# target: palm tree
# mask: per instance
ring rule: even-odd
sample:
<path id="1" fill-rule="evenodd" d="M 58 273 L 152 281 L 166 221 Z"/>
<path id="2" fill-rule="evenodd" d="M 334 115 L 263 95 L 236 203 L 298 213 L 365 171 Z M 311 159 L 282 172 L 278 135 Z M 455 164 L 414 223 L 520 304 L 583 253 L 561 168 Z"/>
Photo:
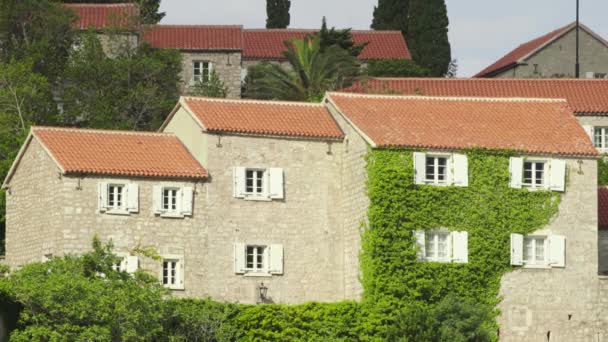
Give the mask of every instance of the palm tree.
<path id="1" fill-rule="evenodd" d="M 320 37 L 317 35 L 313 37 L 309 36 L 303 39 L 292 39 L 284 43 L 287 49 L 284 54 L 288 61 L 290 68 L 286 68 L 274 63 L 264 62 L 250 68 L 244 96 L 246 97 L 264 99 L 271 99 L 297 101 L 320 101 L 327 90 L 328 91 L 344 88 L 352 83 L 360 73 L 360 65 L 357 59 L 349 54 L 349 52 L 337 46 L 331 46 L 322 51 Z"/>

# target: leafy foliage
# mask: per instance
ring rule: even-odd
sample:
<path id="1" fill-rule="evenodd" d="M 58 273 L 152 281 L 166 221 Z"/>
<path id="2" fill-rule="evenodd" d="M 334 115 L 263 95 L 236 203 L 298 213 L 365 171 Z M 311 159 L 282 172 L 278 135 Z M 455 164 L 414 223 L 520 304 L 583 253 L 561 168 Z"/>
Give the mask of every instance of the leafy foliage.
<path id="1" fill-rule="evenodd" d="M 412 54 L 413 59 L 417 64 L 430 70 L 432 76 L 438 77 L 442 77 L 447 74 L 451 59 L 451 49 L 448 37 L 448 28 L 449 22 L 445 0 L 411 0 L 409 10 L 409 18 L 407 38 L 408 46 Z"/>
<path id="2" fill-rule="evenodd" d="M 606 157 L 604 154 L 603 158 L 598 159 L 598 185 L 604 186 L 608 186 L 608 160 L 607 162 Z"/>
<path id="3" fill-rule="evenodd" d="M 234 341 L 237 335 L 237 327 L 234 320 L 239 311 L 239 306 L 235 304 L 214 302 L 210 300 L 197 300 L 191 299 L 177 300 L 173 299 L 165 302 L 163 324 L 167 341 L 175 342 L 182 341 L 186 342 L 207 341 L 216 341 L 220 342 L 229 341 Z"/>
<path id="4" fill-rule="evenodd" d="M 250 68 L 245 90 L 245 96 L 251 98 L 288 100 L 297 101 L 320 101 L 326 92 L 330 90 L 340 89 L 352 83 L 359 73 L 359 62 L 345 50 L 335 45 L 327 47 L 325 51 L 321 51 L 321 41 L 319 35 L 300 40 L 293 39 L 285 43 L 287 50 L 284 54 L 292 68 L 288 69 L 280 65 L 268 62 L 263 62 Z"/>
<path id="5" fill-rule="evenodd" d="M 290 15 L 289 11 L 291 6 L 291 0 L 266 0 L 266 9 L 267 13 L 266 28 L 281 28 L 283 29 L 288 27 L 290 23 Z"/>
<path id="6" fill-rule="evenodd" d="M 426 77 L 430 75 L 430 71 L 429 70 L 419 66 L 410 60 L 400 59 L 391 59 L 389 60 L 372 60 L 368 62 L 367 73 L 369 76 L 376 77 Z"/>
<path id="7" fill-rule="evenodd" d="M 227 86 L 223 83 L 218 74 L 213 70 L 208 81 L 201 81 L 197 82 L 194 86 L 189 89 L 189 95 L 194 96 L 200 96 L 218 98 L 226 98 L 228 94 L 229 90 Z"/>
<path id="8" fill-rule="evenodd" d="M 333 46 L 337 46 L 349 52 L 350 56 L 357 57 L 361 53 L 368 43 L 360 44 L 355 44 L 352 37 L 351 29 L 346 29 L 338 30 L 333 27 L 330 29 L 328 29 L 326 19 L 324 16 L 322 22 L 322 27 L 318 34 L 320 39 L 321 51 L 325 52 L 327 48 Z"/>
<path id="9" fill-rule="evenodd" d="M 374 6 L 373 19 L 371 27 L 375 30 L 397 30 L 401 31 L 405 38 L 408 36 L 408 22 L 409 16 L 408 16 L 410 0 L 378 0 L 378 6 Z"/>
<path id="10" fill-rule="evenodd" d="M 400 309 L 406 303 L 418 302 L 433 306 L 450 294 L 464 300 L 469 299 L 493 307 L 497 304 L 501 275 L 511 270 L 509 244 L 510 233 L 526 234 L 545 226 L 557 212 L 561 196 L 549 191 L 530 192 L 524 189 L 513 189 L 509 187 L 509 152 L 467 151 L 469 166 L 469 186 L 465 188 L 454 187 L 414 186 L 413 152 L 405 150 L 373 150 L 368 157 L 368 188 L 370 203 L 368 212 L 369 226 L 364 231 L 362 238 L 361 266 L 365 300 L 376 303 L 379 307 Z M 440 228 L 468 232 L 469 263 L 463 264 L 420 262 L 417 258 L 413 231 Z M 387 317 L 395 319 L 396 311 L 387 311 Z M 494 320 L 485 323 L 495 331 Z"/>

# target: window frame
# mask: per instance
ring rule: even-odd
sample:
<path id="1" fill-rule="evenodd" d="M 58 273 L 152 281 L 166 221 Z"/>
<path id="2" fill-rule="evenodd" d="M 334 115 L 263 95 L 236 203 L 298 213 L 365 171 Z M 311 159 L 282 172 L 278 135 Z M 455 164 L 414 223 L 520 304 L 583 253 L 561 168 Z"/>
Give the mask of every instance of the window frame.
<path id="1" fill-rule="evenodd" d="M 593 126 L 593 144 L 595 148 L 602 152 L 608 152 L 608 126 Z M 599 147 L 596 143 L 596 138 L 598 137 L 597 133 L 598 129 L 600 131 L 600 135 L 599 136 L 600 140 Z"/>
<path id="2" fill-rule="evenodd" d="M 246 198 L 265 198 L 269 196 L 267 196 L 268 188 L 269 184 L 267 184 L 268 180 L 268 169 L 262 168 L 245 168 L 244 182 L 243 187 L 244 187 L 243 192 Z M 255 183 L 256 179 L 261 181 L 261 192 L 251 192 L 247 191 L 248 186 L 247 183 L 249 178 L 248 176 L 248 172 L 261 173 L 261 177 L 254 177 L 252 186 L 254 189 L 256 188 Z"/>
<path id="3" fill-rule="evenodd" d="M 262 244 L 245 244 L 245 265 L 244 269 L 246 273 L 244 274 L 256 274 L 269 275 L 269 258 L 268 251 L 269 253 L 268 245 Z M 253 267 L 248 267 L 249 261 L 248 263 L 249 251 L 250 248 L 253 248 L 255 252 L 253 255 Z M 262 264 L 261 268 L 257 267 L 255 258 L 262 256 Z M 256 249 L 262 249 L 260 254 Z"/>
<path id="4" fill-rule="evenodd" d="M 425 171 L 424 180 L 425 184 L 440 186 L 446 186 L 450 185 L 451 174 L 452 170 L 451 155 L 449 154 L 444 154 L 430 153 L 425 155 Z M 445 167 L 444 178 L 441 182 L 438 178 L 439 175 L 438 171 L 440 166 L 438 162 L 440 159 L 445 159 Z M 428 170 L 429 165 L 428 163 L 429 159 L 433 159 L 433 179 L 429 179 L 429 175 Z"/>
<path id="5" fill-rule="evenodd" d="M 162 212 L 162 216 L 174 216 L 178 215 L 181 216 L 182 200 L 181 191 L 182 193 L 182 187 L 174 186 L 162 186 L 161 189 L 161 204 L 160 202 Z M 172 198 L 175 202 L 175 209 L 165 208 L 165 199 L 166 197 L 165 192 L 167 191 L 175 191 L 174 195 Z"/>
<path id="6" fill-rule="evenodd" d="M 192 60 L 192 77 L 191 81 L 192 85 L 194 85 L 200 82 L 205 83 L 210 81 L 212 73 L 213 67 L 213 62 L 206 60 Z M 205 80 L 204 74 L 207 69 L 207 76 Z M 196 74 L 198 70 L 198 75 Z M 198 68 L 197 66 L 198 63 Z M 206 64 L 206 69 L 205 67 Z"/>
<path id="7" fill-rule="evenodd" d="M 530 190 L 545 190 L 550 189 L 549 180 L 551 176 L 550 171 L 550 161 L 542 159 L 524 159 L 522 165 L 522 170 L 521 187 Z M 542 183 L 540 184 L 536 184 L 536 173 L 537 171 L 536 167 L 539 163 L 543 164 Z M 525 175 L 526 169 L 526 164 L 529 163 L 533 165 L 531 183 L 526 183 L 526 179 Z"/>
<path id="8" fill-rule="evenodd" d="M 549 237 L 545 235 L 523 235 L 523 242 L 522 259 L 523 267 L 532 268 L 546 268 L 550 267 L 549 260 Z M 537 252 L 537 248 L 536 244 L 538 240 L 543 240 L 543 257 L 541 261 L 538 262 L 536 252 Z M 527 259 L 526 256 L 530 257 L 527 252 L 527 242 L 532 240 L 533 244 L 532 250 L 534 255 L 533 255 L 532 259 Z"/>
<path id="9" fill-rule="evenodd" d="M 106 201 L 105 205 L 107 209 L 106 212 L 109 213 L 127 213 L 127 183 L 109 182 L 105 190 L 106 192 Z M 112 188 L 120 189 L 120 206 L 111 205 L 111 196 L 116 196 L 111 192 Z M 115 203 L 117 201 L 114 199 Z"/>
<path id="10" fill-rule="evenodd" d="M 442 229 L 437 229 L 433 230 L 425 230 L 425 241 L 424 260 L 432 262 L 451 262 L 450 249 L 451 251 L 450 240 L 450 231 Z M 446 237 L 445 244 L 445 257 L 443 258 L 438 257 L 440 253 L 439 244 L 439 236 L 442 235 Z M 430 255 L 429 253 L 429 248 L 428 248 L 430 240 L 433 240 L 434 249 Z"/>
<path id="11" fill-rule="evenodd" d="M 160 272 L 160 281 L 161 285 L 172 290 L 184 290 L 184 285 L 185 279 L 183 272 L 184 272 L 183 257 L 174 255 L 167 255 L 162 257 Z M 165 263 L 170 262 L 175 263 L 173 270 L 174 274 L 175 283 L 165 283 Z M 171 278 L 167 278 L 168 280 Z"/>

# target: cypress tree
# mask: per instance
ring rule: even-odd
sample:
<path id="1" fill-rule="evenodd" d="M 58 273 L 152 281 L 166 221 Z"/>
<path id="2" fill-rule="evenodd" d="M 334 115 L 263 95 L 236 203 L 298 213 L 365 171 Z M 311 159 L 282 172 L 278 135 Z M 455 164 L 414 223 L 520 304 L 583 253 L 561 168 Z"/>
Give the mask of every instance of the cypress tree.
<path id="1" fill-rule="evenodd" d="M 289 12 L 291 4 L 291 0 L 267 0 L 267 17 L 266 28 L 287 28 L 290 23 L 290 14 Z"/>
<path id="2" fill-rule="evenodd" d="M 451 49 L 448 37 L 448 28 L 449 22 L 445 0 L 411 0 L 409 10 L 409 22 L 407 40 L 408 46 L 412 54 L 413 59 L 417 64 L 430 70 L 432 76 L 441 77 L 447 73 L 451 60 Z"/>
<path id="3" fill-rule="evenodd" d="M 400 30 L 407 39 L 408 25 L 408 18 L 409 4 L 410 0 L 378 0 L 378 6 L 374 6 L 373 19 L 371 27 L 376 30 Z"/>

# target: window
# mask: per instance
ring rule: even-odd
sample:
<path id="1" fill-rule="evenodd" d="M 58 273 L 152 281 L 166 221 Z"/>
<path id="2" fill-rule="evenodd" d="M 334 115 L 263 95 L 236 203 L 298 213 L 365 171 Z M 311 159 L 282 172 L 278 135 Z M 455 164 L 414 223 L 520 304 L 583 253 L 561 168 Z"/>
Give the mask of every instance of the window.
<path id="1" fill-rule="evenodd" d="M 249 195 L 262 195 L 264 191 L 264 170 L 252 170 L 248 169 L 246 172 L 246 184 L 245 193 Z"/>
<path id="2" fill-rule="evenodd" d="M 268 201 L 275 199 L 284 199 L 284 171 L 280 168 L 264 168 L 242 167 L 233 167 L 234 193 L 234 197 L 251 200 Z"/>
<path id="3" fill-rule="evenodd" d="M 252 276 L 266 276 L 279 275 L 283 274 L 283 246 L 280 244 L 264 244 L 262 243 L 256 244 L 234 243 L 234 270 L 236 274 L 242 274 Z"/>
<path id="4" fill-rule="evenodd" d="M 139 258 L 136 256 L 126 255 L 125 254 L 118 256 L 119 260 L 114 264 L 113 263 L 112 267 L 115 271 L 120 272 L 135 273 L 139 266 Z"/>
<path id="5" fill-rule="evenodd" d="M 448 248 L 449 248 L 448 244 L 449 232 L 433 232 L 427 231 L 425 239 L 426 243 L 425 250 L 425 259 L 431 261 L 447 261 L 449 252 Z"/>
<path id="6" fill-rule="evenodd" d="M 466 155 L 457 153 L 447 154 L 443 153 L 433 154 L 429 154 L 421 152 L 413 152 L 414 162 L 414 176 L 415 184 L 422 185 L 452 185 L 462 187 L 468 186 L 468 160 Z"/>
<path id="7" fill-rule="evenodd" d="M 448 158 L 446 157 L 426 156 L 426 182 L 434 184 L 446 184 L 447 180 L 447 170 Z"/>
<path id="8" fill-rule="evenodd" d="M 125 185 L 111 184 L 108 187 L 108 205 L 107 205 L 110 210 L 119 210 L 123 209 L 124 203 L 124 198 L 123 194 L 124 186 Z"/>
<path id="9" fill-rule="evenodd" d="M 178 290 L 184 290 L 184 282 L 183 275 L 184 277 L 183 266 L 183 259 L 180 257 L 174 256 L 163 258 L 162 263 L 162 272 L 161 277 L 162 285 L 171 289 Z"/>
<path id="10" fill-rule="evenodd" d="M 524 163 L 523 186 L 531 188 L 545 188 L 545 174 L 546 162 L 525 161 Z"/>
<path id="11" fill-rule="evenodd" d="M 202 82 L 206 82 L 210 80 L 212 71 L 212 63 L 207 61 L 193 61 L 193 82 L 195 83 Z"/>
<path id="12" fill-rule="evenodd" d="M 593 130 L 593 140 L 594 146 L 600 150 L 604 151 L 608 150 L 608 127 L 594 127 Z"/>
<path id="13" fill-rule="evenodd" d="M 178 193 L 179 189 L 175 188 L 164 188 L 163 191 L 163 209 L 167 212 L 176 212 L 177 210 Z"/>
<path id="14" fill-rule="evenodd" d="M 265 265 L 266 261 L 265 258 L 266 246 L 246 246 L 246 270 L 254 272 L 265 272 L 266 268 Z"/>
<path id="15" fill-rule="evenodd" d="M 594 73 L 594 78 L 597 79 L 603 79 L 607 78 L 607 73 Z"/>
<path id="16" fill-rule="evenodd" d="M 546 264 L 546 247 L 545 249 L 546 241 L 546 237 L 536 237 L 526 236 L 524 239 L 524 246 L 523 255 L 524 263 L 532 265 L 542 265 Z"/>

